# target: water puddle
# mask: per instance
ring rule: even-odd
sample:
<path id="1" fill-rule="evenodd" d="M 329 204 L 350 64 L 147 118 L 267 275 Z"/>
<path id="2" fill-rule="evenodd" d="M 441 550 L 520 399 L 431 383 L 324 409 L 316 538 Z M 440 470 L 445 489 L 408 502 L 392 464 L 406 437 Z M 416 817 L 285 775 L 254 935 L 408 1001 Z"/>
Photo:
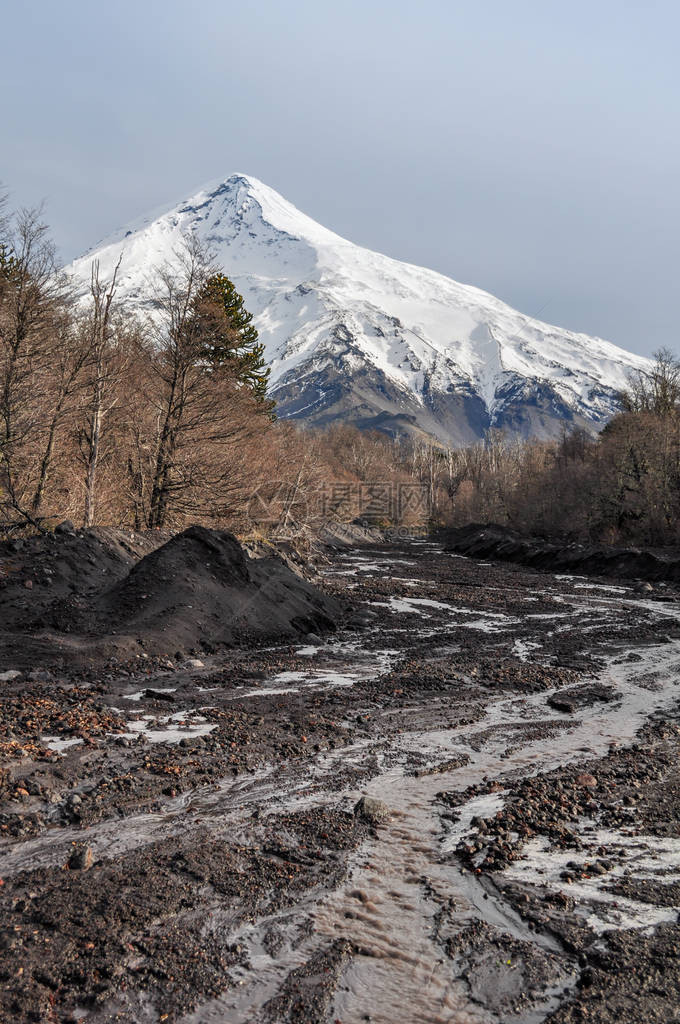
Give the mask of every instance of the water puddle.
<path id="1" fill-rule="evenodd" d="M 151 715 L 144 715 L 140 718 L 126 721 L 126 731 L 118 735 L 134 739 L 141 735 L 150 743 L 163 743 L 176 744 L 187 738 L 197 738 L 207 735 L 217 727 L 215 723 L 209 723 L 201 716 L 192 712 L 181 711 L 169 716 L 158 717 Z"/>
<path id="2" fill-rule="evenodd" d="M 61 754 L 68 749 L 75 746 L 82 745 L 85 741 L 81 738 L 76 738 L 70 737 L 66 738 L 62 738 L 55 736 L 50 736 L 44 735 L 41 740 L 45 747 L 56 752 Z"/>
<path id="3" fill-rule="evenodd" d="M 503 878 L 546 888 L 552 893 L 560 892 L 577 902 L 576 912 L 581 914 L 597 935 L 616 929 L 647 929 L 664 922 L 677 921 L 680 905 L 660 906 L 620 895 L 606 889 L 615 881 L 624 878 L 628 881 L 655 879 L 667 884 L 680 879 L 680 841 L 676 839 L 666 840 L 650 836 L 626 836 L 606 830 L 598 830 L 589 834 L 582 828 L 578 836 L 588 842 L 580 852 L 552 850 L 545 837 L 535 837 L 524 847 L 522 859 L 503 871 Z M 614 865 L 603 875 L 593 872 L 592 876 L 567 882 L 563 877 L 574 862 L 597 862 L 596 849 L 604 846 L 610 855 L 618 847 L 625 852 L 625 861 Z"/>

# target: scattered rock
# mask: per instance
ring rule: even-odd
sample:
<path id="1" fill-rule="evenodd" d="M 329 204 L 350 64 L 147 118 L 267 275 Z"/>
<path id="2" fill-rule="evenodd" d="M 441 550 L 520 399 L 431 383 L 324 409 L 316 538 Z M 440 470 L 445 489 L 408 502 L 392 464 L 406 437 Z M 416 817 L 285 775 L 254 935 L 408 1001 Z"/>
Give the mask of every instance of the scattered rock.
<path id="1" fill-rule="evenodd" d="M 366 821 L 372 824 L 378 824 L 387 821 L 391 816 L 391 812 L 389 808 L 385 803 L 378 799 L 363 795 L 354 807 L 354 814 L 362 818 Z"/>
<path id="2" fill-rule="evenodd" d="M 595 683 L 573 687 L 555 692 L 547 698 L 547 704 L 555 709 L 564 713 L 570 713 L 587 708 L 598 703 L 609 703 L 621 698 L 622 694 L 613 687 L 605 684 Z"/>
<path id="3" fill-rule="evenodd" d="M 172 703 L 175 702 L 175 697 L 173 692 L 151 689 L 153 688 L 146 688 L 144 692 L 144 697 L 148 699 L 153 699 L 160 700 Z"/>
<path id="4" fill-rule="evenodd" d="M 547 704 L 554 709 L 560 712 L 569 714 L 574 712 L 577 709 L 574 700 L 556 693 L 547 698 Z"/>
<path id="5" fill-rule="evenodd" d="M 92 866 L 94 862 L 94 857 L 93 852 L 90 846 L 79 846 L 74 849 L 69 858 L 67 865 L 70 870 L 89 870 Z"/>

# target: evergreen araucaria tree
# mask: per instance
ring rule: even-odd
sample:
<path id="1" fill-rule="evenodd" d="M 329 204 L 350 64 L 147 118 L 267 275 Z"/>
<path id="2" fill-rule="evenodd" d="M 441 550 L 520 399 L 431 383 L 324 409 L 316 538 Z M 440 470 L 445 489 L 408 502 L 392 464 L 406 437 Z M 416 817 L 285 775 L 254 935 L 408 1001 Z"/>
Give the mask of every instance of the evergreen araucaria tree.
<path id="1" fill-rule="evenodd" d="M 198 333 L 202 357 L 214 368 L 230 368 L 239 384 L 247 386 L 261 402 L 268 402 L 267 391 L 270 369 L 266 365 L 263 346 L 258 340 L 258 332 L 252 323 L 253 315 L 245 309 L 243 297 L 239 294 L 231 280 L 221 272 L 209 276 L 196 297 L 195 312 L 200 324 Z"/>

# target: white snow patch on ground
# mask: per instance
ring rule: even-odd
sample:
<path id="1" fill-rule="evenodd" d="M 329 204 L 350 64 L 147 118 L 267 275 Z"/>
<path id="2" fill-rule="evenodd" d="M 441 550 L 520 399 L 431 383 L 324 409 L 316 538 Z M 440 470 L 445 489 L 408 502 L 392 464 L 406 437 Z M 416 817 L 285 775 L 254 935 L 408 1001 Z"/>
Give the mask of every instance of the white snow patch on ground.
<path id="1" fill-rule="evenodd" d="M 473 608 L 456 606 L 435 600 L 423 598 L 402 598 L 392 597 L 387 601 L 376 601 L 370 603 L 376 606 L 386 607 L 396 612 L 423 614 L 423 610 L 432 609 L 444 611 L 456 615 L 471 616 L 476 615 L 489 620 L 503 621 L 508 623 L 516 621 L 503 613 L 481 611 Z"/>
<path id="2" fill-rule="evenodd" d="M 157 689 L 151 688 L 146 688 L 135 693 L 123 695 L 123 699 L 127 699 L 133 701 L 140 701 L 147 693 L 152 694 L 159 694 L 176 692 L 176 688 Z"/>
<path id="3" fill-rule="evenodd" d="M 602 591 L 622 594 L 629 593 L 630 588 L 612 585 L 585 583 L 578 583 L 574 584 L 574 589 Z"/>
<path id="4" fill-rule="evenodd" d="M 235 699 L 241 699 L 250 697 L 279 695 L 299 692 L 299 687 L 270 688 L 255 689 L 251 689 L 234 695 Z"/>

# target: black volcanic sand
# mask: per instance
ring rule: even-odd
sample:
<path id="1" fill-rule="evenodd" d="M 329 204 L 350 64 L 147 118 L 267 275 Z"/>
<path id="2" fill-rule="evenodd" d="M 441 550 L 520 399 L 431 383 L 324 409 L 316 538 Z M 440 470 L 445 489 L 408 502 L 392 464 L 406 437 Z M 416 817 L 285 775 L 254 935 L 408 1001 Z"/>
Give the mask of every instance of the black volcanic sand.
<path id="1" fill-rule="evenodd" d="M 139 653 L 164 657 L 207 652 L 264 639 L 276 640 L 335 629 L 341 610 L 336 601 L 289 569 L 282 559 L 271 557 L 250 559 L 232 534 L 195 526 L 173 537 L 150 533 L 142 535 L 110 530 L 75 530 L 61 526 L 54 534 L 26 541 L 0 543 L 0 656 L 20 668 L 44 664 L 63 666 L 99 664 L 108 659 Z"/>
<path id="2" fill-rule="evenodd" d="M 442 531 L 441 539 L 446 550 L 478 558 L 485 558 L 516 563 L 554 573 L 574 573 L 637 581 L 669 582 L 676 585 L 680 582 L 680 559 L 677 548 L 651 550 L 632 547 L 615 547 L 595 544 L 561 543 L 520 534 L 506 527 L 493 524 L 472 524 L 464 527 Z"/>
<path id="3" fill-rule="evenodd" d="M 650 646 L 680 639 L 666 587 L 636 603 L 634 589 L 594 591 L 513 565 L 479 564 L 426 545 L 397 545 L 346 553 L 326 570 L 323 594 L 274 561 L 244 562 L 227 537 L 193 529 L 161 547 L 162 538 L 139 538 L 119 552 L 120 535 L 67 535 L 4 554 L 15 574 L 0 592 L 0 607 L 9 610 L 0 672 L 19 672 L 3 682 L 0 722 L 1 1021 L 127 1022 L 240 1020 L 314 1022 L 339 1020 L 333 1004 L 348 980 L 356 951 L 350 939 L 315 936 L 311 913 L 316 902 L 343 882 L 366 838 L 379 835 L 381 826 L 352 813 L 356 792 L 395 768 L 425 782 L 458 768 L 500 736 L 507 752 L 570 731 L 583 717 L 619 705 L 621 693 L 591 678 L 613 656 L 632 665 Z M 481 916 L 461 921 L 454 906 L 441 905 L 432 926 L 446 968 L 491 1022 L 537 1019 L 635 1022 L 677 1019 L 680 937 L 674 920 L 645 931 L 621 928 L 596 936 L 566 895 L 503 877 L 535 836 L 573 855 L 573 880 L 615 856 L 590 850 L 579 838 L 583 823 L 675 837 L 680 808 L 679 739 L 673 718 L 652 719 L 638 734 L 635 746 L 530 778 L 482 779 L 460 792 L 443 785 L 439 804 L 443 827 L 456 818 L 466 800 L 483 792 L 507 791 L 502 816 L 477 824 L 448 860 L 486 899 L 524 923 L 521 936 Z M 678 884 L 653 886 L 602 868 L 610 892 L 674 908 Z M 277 619 L 266 637 L 261 618 L 240 632 L 234 609 L 250 586 L 264 593 L 266 616 L 285 599 L 287 620 Z M 461 730 L 470 754 L 402 742 L 429 730 Z M 257 1014 L 220 1016 L 221 998 L 260 987 Z M 483 723 L 489 702 L 516 701 L 520 720 L 507 727 Z M 55 620 L 74 628 L 73 659 L 54 646 Z M 583 606 L 584 633 L 558 625 Z M 94 576 L 100 545 L 106 553 L 107 587 Z M 93 549 L 78 579 L 77 559 L 84 542 Z M 49 558 L 53 583 L 40 584 L 38 569 Z M 34 608 L 19 657 L 22 614 Z M 270 974 L 252 964 L 255 954 L 271 958 Z M 338 623 L 341 629 L 324 640 L 320 631 Z M 45 556 L 46 545 L 72 554 Z M 56 751 L 54 739 L 77 742 Z"/>

